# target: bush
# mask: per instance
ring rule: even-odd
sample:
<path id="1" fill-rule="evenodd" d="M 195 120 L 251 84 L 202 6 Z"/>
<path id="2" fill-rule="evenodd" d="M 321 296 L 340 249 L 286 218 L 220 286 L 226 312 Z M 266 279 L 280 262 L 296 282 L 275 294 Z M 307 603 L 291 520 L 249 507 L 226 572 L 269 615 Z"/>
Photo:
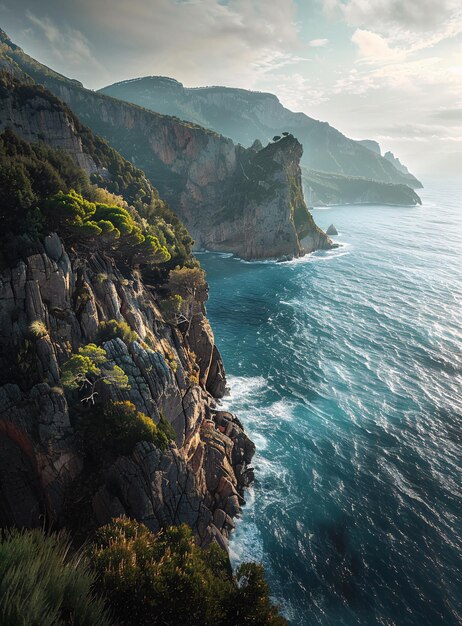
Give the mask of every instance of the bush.
<path id="1" fill-rule="evenodd" d="M 117 456 L 130 454 L 138 442 L 143 441 L 150 443 L 163 450 L 167 449 L 169 442 L 173 438 L 165 422 L 156 425 L 152 419 L 137 410 L 135 405 L 129 401 L 110 402 L 103 407 L 97 406 L 91 411 L 82 416 L 78 426 L 83 434 L 86 451 L 93 457 L 94 461 L 99 462 L 105 453 Z"/>
<path id="2" fill-rule="evenodd" d="M 160 307 L 165 320 L 169 323 L 177 325 L 181 319 L 181 313 L 183 305 L 183 298 L 178 294 L 173 294 L 159 301 Z"/>
<path id="3" fill-rule="evenodd" d="M 48 331 L 46 326 L 43 321 L 39 320 L 35 320 L 30 324 L 29 329 L 30 332 L 33 337 L 37 339 L 42 338 L 48 335 Z"/>
<path id="4" fill-rule="evenodd" d="M 169 527 L 155 535 L 138 522 L 123 517 L 98 530 L 92 554 L 92 562 L 98 577 L 98 588 L 106 597 L 122 625 L 153 626 L 157 625 L 176 626 L 183 624 L 190 626 L 234 626 L 238 624 L 258 626 L 283 626 L 286 622 L 279 615 L 278 610 L 271 604 L 261 567 L 249 563 L 234 579 L 230 568 L 227 554 L 215 544 L 204 550 L 197 546 L 190 528 L 185 525 Z"/>
<path id="5" fill-rule="evenodd" d="M 82 402 L 90 402 L 94 404 L 96 395 L 98 395 L 96 388 L 98 383 L 112 385 L 119 389 L 129 389 L 128 377 L 122 369 L 117 365 L 112 365 L 108 360 L 106 350 L 91 343 L 84 346 L 80 347 L 77 354 L 73 354 L 64 364 L 62 370 L 62 383 L 64 387 L 70 390 L 85 390 L 88 395 L 82 398 Z"/>
<path id="6" fill-rule="evenodd" d="M 139 339 L 138 334 L 132 330 L 126 321 L 119 321 L 115 319 L 112 319 L 106 322 L 101 322 L 99 326 L 98 339 L 99 343 L 116 338 L 119 338 L 127 344 Z"/>
<path id="7" fill-rule="evenodd" d="M 0 623 L 4 626 L 32 625 L 49 626 L 72 624 L 83 626 L 109 626 L 110 621 L 102 600 L 94 594 L 95 575 L 89 567 L 87 559 L 80 553 L 72 554 L 69 541 L 64 534 L 44 535 L 41 530 L 23 531 L 5 532 L 0 542 Z"/>

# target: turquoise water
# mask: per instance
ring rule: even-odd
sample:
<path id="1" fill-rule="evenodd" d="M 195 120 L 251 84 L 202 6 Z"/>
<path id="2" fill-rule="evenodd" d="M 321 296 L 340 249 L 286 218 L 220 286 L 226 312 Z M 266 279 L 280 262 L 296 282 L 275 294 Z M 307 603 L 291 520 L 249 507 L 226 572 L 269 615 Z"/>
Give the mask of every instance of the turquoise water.
<path id="1" fill-rule="evenodd" d="M 341 207 L 313 211 L 320 226 L 337 225 L 341 249 L 286 263 L 246 263 L 223 255 L 201 254 L 210 285 L 209 313 L 228 374 L 232 394 L 223 404 L 238 413 L 257 445 L 255 486 L 247 496 L 247 505 L 231 544 L 234 562 L 254 559 L 265 563 L 272 591 L 292 625 L 353 626 L 450 626 L 462 623 L 461 457 L 462 391 L 462 188 L 447 185 L 423 191 L 423 208 Z"/>

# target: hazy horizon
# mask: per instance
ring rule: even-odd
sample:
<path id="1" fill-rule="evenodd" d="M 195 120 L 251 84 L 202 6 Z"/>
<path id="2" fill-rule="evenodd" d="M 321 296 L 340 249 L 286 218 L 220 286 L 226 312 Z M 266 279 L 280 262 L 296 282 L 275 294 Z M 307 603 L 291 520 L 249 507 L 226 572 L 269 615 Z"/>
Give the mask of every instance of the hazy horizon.
<path id="1" fill-rule="evenodd" d="M 135 0 L 129 4 L 116 0 L 112 2 L 69 1 L 45 0 L 38 5 L 30 0 L 4 0 L 0 5 L 1 28 L 29 54 L 59 72 L 82 81 L 86 87 L 96 89 L 118 81 L 149 75 L 162 75 L 176 79 L 188 87 L 219 85 L 274 93 L 287 108 L 327 122 L 352 139 L 372 139 L 378 141 L 383 151 L 391 150 L 416 176 L 457 177 L 462 170 L 462 10 L 456 0 L 424 0 L 420 2 L 391 0 L 275 0 L 271 4 L 255 0 Z"/>

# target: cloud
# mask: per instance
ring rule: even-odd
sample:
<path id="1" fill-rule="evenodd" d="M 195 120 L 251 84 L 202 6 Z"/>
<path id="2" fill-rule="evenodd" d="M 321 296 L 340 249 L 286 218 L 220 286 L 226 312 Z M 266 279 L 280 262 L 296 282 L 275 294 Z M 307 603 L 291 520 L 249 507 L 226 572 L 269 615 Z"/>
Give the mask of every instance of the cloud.
<path id="1" fill-rule="evenodd" d="M 327 14 L 345 20 L 347 25 L 356 29 L 352 39 L 358 46 L 361 57 L 387 61 L 395 54 L 407 57 L 421 51 L 427 50 L 462 33 L 462 6 L 458 0 L 323 0 Z"/>
<path id="2" fill-rule="evenodd" d="M 11 11 L 0 11 L 6 29 L 11 24 L 24 35 L 19 43 L 32 52 L 45 51 L 47 56 L 41 60 L 52 62 L 59 71 L 65 73 L 75 66 L 79 69 L 79 76 L 90 87 L 101 86 L 109 81 L 151 74 L 172 75 L 188 85 L 228 83 L 232 86 L 257 87 L 260 79 L 271 71 L 278 72 L 285 66 L 306 61 L 296 18 L 297 7 L 294 0 L 213 0 L 114 0 L 103 2 L 92 0 L 41 0 L 39 14 L 37 0 L 2 0 Z M 93 64 L 94 57 L 98 59 L 102 67 L 96 70 Z M 89 71 L 84 64 L 91 64 L 93 69 Z"/>
<path id="3" fill-rule="evenodd" d="M 430 117 L 434 119 L 440 120 L 447 125 L 462 125 L 462 108 L 447 108 L 445 109 L 441 109 L 432 113 Z"/>
<path id="4" fill-rule="evenodd" d="M 88 41 L 80 31 L 68 26 L 60 27 L 49 18 L 39 18 L 29 10 L 26 10 L 25 16 L 30 23 L 41 31 L 50 45 L 54 54 L 61 56 L 73 65 L 78 65 L 84 62 L 90 62 L 96 67 L 100 67 L 94 58 L 91 52 Z"/>
<path id="5" fill-rule="evenodd" d="M 349 0 L 345 2 L 341 0 L 324 0 L 325 10 L 331 15 L 335 13 L 344 17 L 348 24 L 358 27 L 367 28 L 375 28 L 379 30 L 390 27 L 408 30 L 434 30 L 442 24 L 453 19 L 455 15 L 460 14 L 460 0 Z"/>
<path id="6" fill-rule="evenodd" d="M 329 42 L 329 40 L 327 39 L 314 39 L 309 42 L 309 46 L 312 47 L 325 47 Z"/>
<path id="7" fill-rule="evenodd" d="M 396 49 L 391 48 L 387 40 L 387 39 L 376 33 L 367 30 L 357 29 L 352 36 L 351 40 L 358 48 L 360 56 L 365 59 L 376 61 L 389 61 L 396 60 L 403 57 L 403 52 Z"/>

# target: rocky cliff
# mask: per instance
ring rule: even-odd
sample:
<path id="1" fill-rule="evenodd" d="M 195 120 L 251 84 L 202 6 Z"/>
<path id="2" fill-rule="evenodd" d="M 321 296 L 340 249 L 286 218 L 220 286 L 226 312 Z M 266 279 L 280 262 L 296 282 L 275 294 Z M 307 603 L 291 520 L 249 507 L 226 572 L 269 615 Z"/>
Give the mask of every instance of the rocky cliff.
<path id="1" fill-rule="evenodd" d="M 96 133 L 105 138 L 129 161 L 142 169 L 164 198 L 180 216 L 196 241 L 196 247 L 230 251 L 245 259 L 296 256 L 315 249 L 331 247 L 331 242 L 315 225 L 307 211 L 298 212 L 307 245 L 301 244 L 297 231 L 290 223 L 293 219 L 291 204 L 291 185 L 283 183 L 284 174 L 275 175 L 274 169 L 283 170 L 292 159 L 289 169 L 297 170 L 302 151 L 293 149 L 289 142 L 282 142 L 277 152 L 279 162 L 262 158 L 258 168 L 251 167 L 245 172 L 245 164 L 254 158 L 255 150 L 247 150 L 218 134 L 204 128 L 84 89 L 81 85 L 55 73 L 28 56 L 3 34 L 1 54 L 3 66 L 13 74 L 23 73 L 44 85 L 67 104 L 78 117 Z M 249 195 L 236 192 L 236 187 L 242 184 L 252 190 Z M 280 157 L 284 149 L 288 150 L 286 158 Z M 296 184 L 301 190 L 301 181 L 297 179 Z M 258 188 L 262 193 L 253 193 Z"/>
<path id="2" fill-rule="evenodd" d="M 189 298 L 186 322 L 163 315 L 159 304 L 169 298 L 168 276 L 171 268 L 181 263 L 186 271 L 201 273 L 189 252 L 190 239 L 177 218 L 168 212 L 143 174 L 81 124 L 57 98 L 37 85 L 2 76 L 0 80 L 0 128 L 9 127 L 0 137 L 0 179 L 2 227 L 0 234 L 0 526 L 68 526 L 83 532 L 123 513 L 142 521 L 151 529 L 184 522 L 190 525 L 203 546 L 214 541 L 225 547 L 234 517 L 240 510 L 243 490 L 253 476 L 249 464 L 255 448 L 237 419 L 217 406 L 226 389 L 224 369 L 205 313 L 206 285 L 203 281 Z M 89 440 L 82 425 L 86 419 L 94 428 L 111 402 L 128 402 L 148 424 L 169 424 L 173 429 L 173 441 L 164 448 L 138 437 L 135 445 L 123 452 L 112 446 L 113 432 Z M 93 408 L 66 387 L 62 377 L 65 365 L 82 348 L 94 342 L 105 352 L 105 361 L 128 380 L 123 386 L 96 381 L 97 402 Z M 138 241 L 163 239 L 165 252 L 148 267 L 144 259 L 132 261 L 130 232 L 134 230 Z M 72 204 L 54 204 L 55 210 L 47 213 L 49 194 L 68 192 L 66 180 L 74 182 L 100 205 L 76 195 L 62 196 Z M 87 222 L 87 230 L 80 230 L 84 207 L 105 211 L 105 234 Z M 101 336 L 105 321 L 126 329 L 125 335 Z M 109 189 L 115 185 L 121 197 L 91 185 L 84 172 Z M 128 248 L 116 257 L 117 244 L 125 235 Z M 89 450 L 95 443 L 106 448 L 99 458 Z M 50 220 L 65 234 L 49 233 Z M 116 238 L 109 237 L 116 224 L 122 229 Z M 132 200 L 148 217 L 141 220 Z"/>
<path id="3" fill-rule="evenodd" d="M 126 514 L 142 521 L 154 531 L 167 524 L 189 523 L 203 544 L 215 540 L 226 547 L 226 539 L 242 503 L 242 490 L 252 476 L 248 467 L 255 448 L 233 415 L 219 410 L 215 398 L 224 394 L 225 382 L 223 368 L 204 309 L 205 292 L 198 298 L 188 337 L 166 323 L 160 311 L 155 291 L 146 287 L 137 272 L 123 276 L 111 258 L 97 253 L 83 257 L 66 251 L 57 235 L 53 234 L 37 245 L 37 252 L 0 274 L 0 476 L 0 525 L 35 526 L 46 522 L 54 526 L 62 524 L 72 502 L 87 510 L 88 519 L 96 524 L 106 523 L 113 515 Z M 176 439 L 165 452 L 146 442 L 138 443 L 131 454 L 117 457 L 97 476 L 90 474 L 62 384 L 60 372 L 64 361 L 82 345 L 95 340 L 100 323 L 107 319 L 125 320 L 137 334 L 137 340 L 126 343 L 117 337 L 103 343 L 109 359 L 120 366 L 128 376 L 130 388 L 126 391 L 103 385 L 100 389 L 101 400 L 128 400 L 156 422 L 161 414 L 175 427 Z M 30 324 L 39 319 L 46 330 L 39 336 L 31 335 Z"/>
<path id="4" fill-rule="evenodd" d="M 250 146 L 256 138 L 266 144 L 273 136 L 285 131 L 295 134 L 304 147 L 302 167 L 349 176 L 362 177 L 381 182 L 403 184 L 419 189 L 422 185 L 413 175 L 398 168 L 374 150 L 371 156 L 370 145 L 350 139 L 328 124 L 311 118 L 303 113 L 291 111 L 282 105 L 274 94 L 257 92 L 241 89 L 221 87 L 186 88 L 175 80 L 163 77 L 152 76 L 116 83 L 104 88 L 99 92 L 134 103 L 161 113 L 168 113 L 212 129 L 229 137 L 245 146 Z"/>

